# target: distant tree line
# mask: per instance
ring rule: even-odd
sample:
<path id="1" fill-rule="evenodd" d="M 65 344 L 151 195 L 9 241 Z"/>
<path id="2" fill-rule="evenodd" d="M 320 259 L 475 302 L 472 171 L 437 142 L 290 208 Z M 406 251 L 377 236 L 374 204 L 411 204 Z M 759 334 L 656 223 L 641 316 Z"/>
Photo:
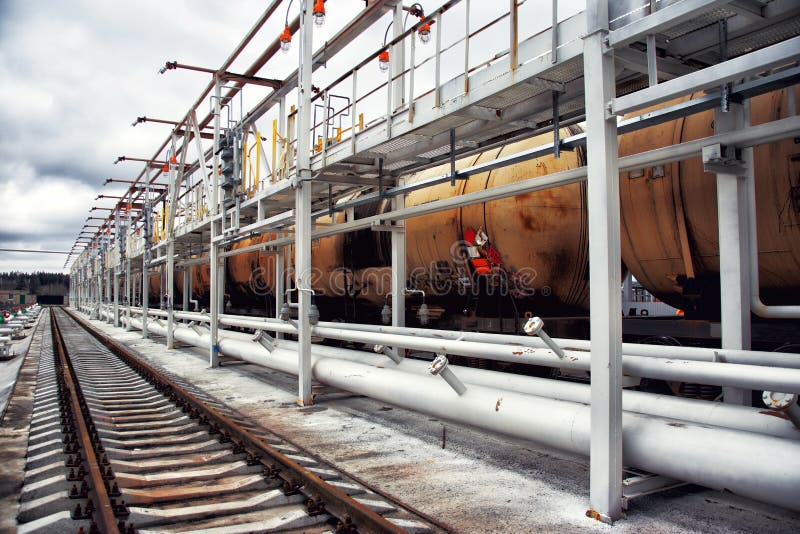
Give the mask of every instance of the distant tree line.
<path id="1" fill-rule="evenodd" d="M 62 295 L 68 293 L 69 281 L 69 274 L 45 272 L 24 273 L 20 272 L 2 272 L 0 275 L 0 290 L 25 290 L 31 294 L 47 294 Z"/>

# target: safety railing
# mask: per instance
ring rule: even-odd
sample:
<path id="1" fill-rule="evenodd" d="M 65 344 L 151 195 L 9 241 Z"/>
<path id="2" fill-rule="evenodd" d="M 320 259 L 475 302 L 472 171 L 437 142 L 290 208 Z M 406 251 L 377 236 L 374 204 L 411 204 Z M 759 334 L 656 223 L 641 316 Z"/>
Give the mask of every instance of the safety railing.
<path id="1" fill-rule="evenodd" d="M 434 94 L 435 107 L 470 93 L 469 80 L 471 75 L 496 63 L 507 60 L 511 71 L 537 58 L 520 58 L 518 52 L 520 45 L 557 25 L 559 21 L 578 12 L 574 9 L 560 12 L 556 1 L 550 2 L 550 17 L 543 13 L 541 3 L 511 0 L 506 4 L 498 2 L 490 9 L 483 3 L 478 4 L 469 0 L 453 0 L 444 4 L 369 54 L 354 67 L 337 78 L 312 98 L 312 104 L 325 111 L 321 119 L 313 121 L 311 130 L 313 153 L 325 160 L 331 146 L 349 143 L 351 155 L 358 151 L 356 142 L 359 135 L 377 125 L 386 124 L 386 137 L 391 138 L 391 118 L 401 112 L 407 113 L 408 123 L 415 120 L 415 104 L 422 98 Z M 433 29 L 433 44 L 420 45 L 417 38 L 421 28 Z M 382 71 L 386 71 L 385 78 L 364 88 L 363 80 L 374 81 L 375 75 L 367 70 L 376 68 L 376 60 Z M 558 32 L 552 32 L 553 38 L 549 53 L 552 63 L 558 62 Z M 441 88 L 458 79 L 463 81 L 458 92 L 444 95 Z M 330 103 L 333 98 L 348 100 L 349 104 L 338 108 Z M 473 13 L 475 5 L 480 6 L 482 18 L 479 22 Z M 520 24 L 522 16 L 526 21 L 535 20 L 541 22 Z M 430 48 L 426 54 L 419 53 L 423 46 Z M 401 69 L 395 65 L 402 60 Z M 486 19 L 487 10 L 492 11 Z"/>

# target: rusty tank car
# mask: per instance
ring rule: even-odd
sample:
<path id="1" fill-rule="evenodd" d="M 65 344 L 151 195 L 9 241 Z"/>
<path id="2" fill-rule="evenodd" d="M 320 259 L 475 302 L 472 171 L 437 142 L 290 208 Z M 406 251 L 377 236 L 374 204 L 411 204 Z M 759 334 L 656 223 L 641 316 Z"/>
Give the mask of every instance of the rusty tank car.
<path id="1" fill-rule="evenodd" d="M 680 162 L 623 173 L 620 177 L 622 241 L 622 258 L 637 280 L 655 296 L 695 317 L 717 319 L 719 312 L 719 255 L 716 180 L 714 175 L 705 173 L 699 157 Z M 759 259 L 759 277 L 762 298 L 766 304 L 790 304 L 800 302 L 800 147 L 796 139 L 754 148 L 755 164 Z M 714 112 L 707 111 L 619 137 L 620 156 L 710 136 L 714 134 Z M 787 117 L 787 90 L 781 90 L 753 98 L 751 102 L 751 121 L 755 125 Z"/>
<path id="2" fill-rule="evenodd" d="M 520 315 L 530 312 L 545 316 L 586 315 L 588 308 L 588 229 L 585 182 L 406 220 L 408 287 L 422 290 L 436 320 L 458 317 L 457 325 L 464 327 L 478 317 L 506 319 L 509 325 L 498 330 L 516 331 Z M 715 176 L 704 173 L 699 157 L 681 162 L 620 174 L 623 266 L 651 293 L 695 318 L 715 319 L 719 313 L 719 273 Z M 800 301 L 800 148 L 791 140 L 755 148 L 759 257 L 762 298 L 769 304 Z M 353 321 L 377 321 L 390 288 L 390 235 L 386 232 L 363 230 L 318 240 L 312 250 L 313 282 L 323 318 Z M 226 307 L 239 311 L 274 314 L 273 296 L 275 255 L 252 251 L 227 258 Z M 560 158 L 546 156 L 458 181 L 454 187 L 446 183 L 408 193 L 407 207 L 585 165 L 585 156 L 581 149 L 562 153 Z M 713 135 L 713 112 L 708 111 L 621 136 L 620 156 Z M 756 124 L 786 116 L 787 93 L 784 89 L 752 99 L 752 121 Z M 550 142 L 550 136 L 540 136 L 462 159 L 456 165 L 468 166 Z M 194 268 L 193 298 L 207 301 L 208 266 Z M 388 199 L 356 206 L 356 218 L 388 211 Z M 405 178 L 408 183 L 449 172 L 442 166 Z M 242 248 L 272 238 L 267 235 L 239 242 L 232 248 Z M 409 296 L 410 315 L 421 299 Z M 157 274 L 150 287 L 157 297 L 159 282 Z M 182 277 L 176 276 L 177 293 L 182 293 Z M 336 212 L 337 223 L 345 221 L 346 213 Z"/>

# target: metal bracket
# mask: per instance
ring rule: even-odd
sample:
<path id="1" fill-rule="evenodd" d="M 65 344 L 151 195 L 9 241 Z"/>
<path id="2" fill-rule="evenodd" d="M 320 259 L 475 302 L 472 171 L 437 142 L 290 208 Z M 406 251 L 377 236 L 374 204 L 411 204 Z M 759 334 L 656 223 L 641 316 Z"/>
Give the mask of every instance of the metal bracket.
<path id="1" fill-rule="evenodd" d="M 456 164 L 455 149 L 456 136 L 454 128 L 450 128 L 450 134 L 450 183 L 451 187 L 454 186 L 457 178 Z"/>
<path id="2" fill-rule="evenodd" d="M 560 93 L 557 91 L 552 91 L 553 124 L 553 132 L 554 140 L 553 142 L 554 150 L 553 154 L 556 159 L 560 159 L 560 134 L 559 113 L 560 105 L 559 107 Z"/>
<path id="3" fill-rule="evenodd" d="M 745 162 L 739 158 L 738 149 L 730 146 L 723 145 L 719 144 L 710 145 L 703 147 L 702 152 L 703 167 L 705 172 L 736 175 L 741 176 L 745 175 L 747 171 Z"/>
<path id="4" fill-rule="evenodd" d="M 660 475 L 648 474 L 643 474 L 623 479 L 622 486 L 623 493 L 622 502 L 622 509 L 627 510 L 630 501 L 636 498 L 687 485 L 688 483 Z"/>
<path id="5" fill-rule="evenodd" d="M 374 221 L 371 227 L 371 231 L 379 231 L 398 232 L 402 233 L 405 232 L 405 227 L 396 225 L 394 223 L 384 224 L 380 221 Z"/>
<path id="6" fill-rule="evenodd" d="M 718 21 L 719 39 L 719 49 L 720 61 L 724 62 L 728 60 L 728 51 L 727 47 L 728 43 L 728 25 L 726 17 Z M 721 90 L 720 108 L 722 112 L 727 113 L 730 108 L 730 98 L 731 86 L 730 82 L 722 83 Z"/>
<path id="7" fill-rule="evenodd" d="M 378 161 L 378 177 L 377 175 L 378 181 L 378 194 L 379 198 L 384 198 L 383 170 L 383 166 L 384 162 L 383 158 L 379 158 Z"/>

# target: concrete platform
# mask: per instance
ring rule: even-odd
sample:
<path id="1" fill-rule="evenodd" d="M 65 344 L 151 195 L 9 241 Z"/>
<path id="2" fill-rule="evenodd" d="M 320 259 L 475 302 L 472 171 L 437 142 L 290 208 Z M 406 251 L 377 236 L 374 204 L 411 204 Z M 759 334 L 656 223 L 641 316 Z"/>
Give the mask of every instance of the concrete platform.
<path id="1" fill-rule="evenodd" d="M 27 353 L 33 338 L 33 333 L 41 320 L 41 313 L 34 327 L 28 330 L 25 338 L 21 340 L 15 340 L 11 345 L 11 352 L 14 356 L 6 360 L 0 360 L 0 415 L 4 412 L 7 403 L 15 384 L 25 356 Z"/>
<path id="2" fill-rule="evenodd" d="M 296 406 L 296 377 L 248 364 L 233 362 L 216 369 L 207 368 L 208 355 L 192 347 L 166 350 L 163 339 L 143 340 L 139 332 L 128 332 L 94 320 L 91 324 L 139 353 L 146 360 L 183 377 L 283 437 L 462 532 L 677 532 L 800 532 L 800 514 L 735 496 L 691 485 L 632 501 L 626 518 L 609 527 L 586 517 L 589 484 L 587 460 L 415 413 L 344 392 L 321 389 L 313 407 L 303 409 Z"/>

